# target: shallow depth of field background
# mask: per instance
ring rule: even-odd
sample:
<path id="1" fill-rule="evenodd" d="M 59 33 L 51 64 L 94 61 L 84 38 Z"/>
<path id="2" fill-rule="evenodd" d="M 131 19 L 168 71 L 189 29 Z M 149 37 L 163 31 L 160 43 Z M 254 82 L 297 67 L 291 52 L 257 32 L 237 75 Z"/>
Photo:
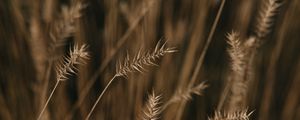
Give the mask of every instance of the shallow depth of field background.
<path id="1" fill-rule="evenodd" d="M 87 6 L 81 12 L 81 17 L 74 22 L 76 29 L 75 33 L 66 39 L 64 44 L 58 47 L 54 54 L 48 53 L 52 42 L 49 34 L 54 20 L 59 19 L 63 5 L 70 6 L 71 0 L 0 0 L 0 120 L 31 120 L 36 119 L 47 96 L 55 83 L 55 62 L 50 65 L 48 61 L 57 61 L 63 57 L 75 43 L 81 44 L 86 43 L 91 57 L 86 64 L 78 66 L 78 75 L 71 75 L 67 81 L 62 82 L 53 96 L 44 115 L 50 120 L 62 120 L 66 119 L 81 120 L 85 118 L 94 102 L 109 80 L 115 73 L 115 69 L 118 61 L 123 59 L 127 53 L 132 56 L 140 49 L 152 51 L 159 40 L 163 38 L 167 40 L 167 46 L 176 47 L 178 52 L 166 55 L 156 63 L 160 66 L 147 67 L 147 70 L 143 73 L 134 72 L 129 74 L 128 78 L 119 77 L 111 85 L 96 108 L 91 118 L 96 120 L 127 120 L 138 119 L 150 93 L 153 89 L 157 94 L 163 94 L 162 102 L 166 102 L 178 88 L 185 88 L 188 84 L 206 42 L 222 0 L 82 0 Z M 253 80 L 249 84 L 249 90 L 247 94 L 247 105 L 249 111 L 254 111 L 250 118 L 264 120 L 300 120 L 300 16 L 300 0 L 278 0 L 283 3 L 274 19 L 273 25 L 263 43 L 257 50 L 254 67 Z M 240 32 L 242 41 L 254 34 L 256 19 L 265 0 L 226 0 L 222 13 L 200 71 L 199 71 L 195 85 L 206 81 L 209 87 L 205 89 L 202 96 L 194 95 L 192 100 L 188 101 L 182 112 L 177 111 L 181 104 L 173 104 L 161 113 L 160 119 L 169 120 L 206 120 L 209 116 L 213 116 L 216 109 L 231 70 L 230 65 L 231 61 L 227 51 L 226 35 L 232 31 Z M 95 80 L 88 91 L 86 97 L 82 98 L 83 89 L 91 80 Z M 49 84 L 46 84 L 46 70 L 50 68 Z M 82 104 L 78 108 L 74 109 L 75 104 L 82 99 Z M 111 57 L 113 52 L 117 53 Z M 46 96 L 42 97 L 45 92 Z"/>

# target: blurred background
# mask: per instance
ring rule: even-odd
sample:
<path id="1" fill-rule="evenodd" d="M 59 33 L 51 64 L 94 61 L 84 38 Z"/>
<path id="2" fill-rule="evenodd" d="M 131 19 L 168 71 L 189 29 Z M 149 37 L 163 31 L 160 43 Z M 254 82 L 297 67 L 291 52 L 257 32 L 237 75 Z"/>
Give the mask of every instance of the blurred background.
<path id="1" fill-rule="evenodd" d="M 210 86 L 203 91 L 203 96 L 192 95 L 192 100 L 185 103 L 178 103 L 172 104 L 162 112 L 159 119 L 170 120 L 205 120 L 214 115 L 231 72 L 231 61 L 227 50 L 229 46 L 226 42 L 226 35 L 232 31 L 240 32 L 240 40 L 244 41 L 255 34 L 255 28 L 260 11 L 268 0 L 226 0 L 210 43 L 206 45 L 219 9 L 223 0 L 82 0 L 83 7 L 78 14 L 76 8 L 72 9 L 72 4 L 80 2 L 69 0 L 0 0 L 0 120 L 29 120 L 36 119 L 39 113 L 56 81 L 55 67 L 58 62 L 63 56 L 68 54 L 70 48 L 75 44 L 87 44 L 90 57 L 86 64 L 78 66 L 78 74 L 71 74 L 68 80 L 61 83 L 55 92 L 43 116 L 44 120 L 81 120 L 85 118 L 98 96 L 110 79 L 114 76 L 117 62 L 124 59 L 127 52 L 131 57 L 141 49 L 152 51 L 159 40 L 163 38 L 167 40 L 167 46 L 177 48 L 178 52 L 166 55 L 156 63 L 160 66 L 148 67 L 145 73 L 130 73 L 128 78 L 119 77 L 114 81 L 97 106 L 91 118 L 99 120 L 127 120 L 138 119 L 152 90 L 158 94 L 162 94 L 162 104 L 170 99 L 176 90 L 186 88 L 194 75 L 196 78 L 194 86 L 204 81 Z M 249 119 L 270 120 L 300 120 L 300 61 L 299 57 L 300 51 L 300 24 L 299 20 L 300 10 L 300 0 L 277 0 L 278 3 L 282 4 L 272 19 L 272 26 L 269 33 L 263 40 L 254 58 L 253 71 L 248 87 L 246 105 L 249 111 L 253 111 Z M 201 54 L 205 56 L 199 71 L 195 70 Z M 206 52 L 204 46 L 209 46 Z"/>

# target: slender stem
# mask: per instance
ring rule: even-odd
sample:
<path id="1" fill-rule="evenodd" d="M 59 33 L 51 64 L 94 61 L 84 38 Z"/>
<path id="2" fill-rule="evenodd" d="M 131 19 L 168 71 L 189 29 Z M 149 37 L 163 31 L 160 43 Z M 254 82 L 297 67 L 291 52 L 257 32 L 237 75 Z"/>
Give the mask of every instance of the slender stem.
<path id="1" fill-rule="evenodd" d="M 163 108 L 162 106 L 161 111 L 163 111 L 167 108 L 169 108 L 167 107 L 173 103 L 169 100 L 163 105 Z"/>
<path id="2" fill-rule="evenodd" d="M 97 99 L 89 113 L 85 119 L 85 120 L 89 120 L 90 117 L 96 106 L 99 102 L 102 97 L 110 85 L 117 76 L 115 75 L 109 82 L 104 89 Z"/>
<path id="3" fill-rule="evenodd" d="M 215 20 L 211 29 L 208 37 L 204 47 L 198 60 L 195 71 L 193 73 L 191 80 L 189 84 L 189 87 L 192 87 L 194 84 L 199 73 L 201 66 L 202 68 L 203 61 L 209 46 L 212 40 L 213 36 L 215 32 L 215 30 L 219 21 L 223 8 L 225 4 L 225 1 L 227 0 L 223 0 L 221 4 L 217 14 Z"/>
<path id="4" fill-rule="evenodd" d="M 228 80 L 226 85 L 225 86 L 222 94 L 218 104 L 217 109 L 218 111 L 222 111 L 221 110 L 224 105 L 224 101 L 225 103 L 226 97 L 227 97 L 229 92 L 232 85 L 233 80 L 232 79 L 232 78 Z"/>
<path id="5" fill-rule="evenodd" d="M 218 11 L 215 19 L 211 29 L 208 37 L 204 47 L 199 58 L 195 69 L 192 75 L 191 81 L 189 82 L 188 87 L 191 88 L 194 84 L 202 66 L 204 59 L 205 56 L 209 46 L 212 40 L 214 34 L 222 12 L 225 4 L 226 0 L 222 0 L 222 2 Z M 186 103 L 187 102 L 182 102 L 180 105 L 180 109 L 179 107 L 177 114 L 178 112 L 177 117 L 178 115 L 177 119 L 181 119 L 182 113 L 183 113 L 183 109 Z"/>
<path id="6" fill-rule="evenodd" d="M 55 85 L 51 92 L 51 93 L 46 102 L 44 106 L 37 119 L 37 120 L 41 120 L 42 115 L 45 110 L 47 106 L 55 91 L 60 81 L 58 80 Z"/>
<path id="7" fill-rule="evenodd" d="M 120 49 L 126 42 L 131 34 L 132 34 L 136 27 L 137 27 L 148 11 L 150 11 L 150 7 L 147 7 L 146 11 L 142 12 L 142 14 L 135 19 L 135 20 L 130 26 L 127 30 L 125 34 L 119 39 L 115 48 L 111 50 L 111 52 L 103 61 L 100 66 L 100 67 L 97 68 L 96 72 L 94 72 L 91 78 L 88 82 L 83 88 L 80 95 L 79 101 L 75 103 L 75 106 L 70 110 L 72 111 L 68 113 L 66 118 L 64 119 L 67 120 L 71 119 L 72 115 L 73 112 L 80 107 L 80 106 L 83 102 L 92 86 L 96 81 L 99 76 L 105 69 L 111 61 L 116 55 L 120 50 Z"/>
<path id="8" fill-rule="evenodd" d="M 46 70 L 46 74 L 44 76 L 44 80 L 43 89 L 41 95 L 41 100 L 43 103 L 45 99 L 47 94 L 48 86 L 51 72 L 52 68 L 53 60 L 50 60 L 48 63 L 47 69 Z"/>

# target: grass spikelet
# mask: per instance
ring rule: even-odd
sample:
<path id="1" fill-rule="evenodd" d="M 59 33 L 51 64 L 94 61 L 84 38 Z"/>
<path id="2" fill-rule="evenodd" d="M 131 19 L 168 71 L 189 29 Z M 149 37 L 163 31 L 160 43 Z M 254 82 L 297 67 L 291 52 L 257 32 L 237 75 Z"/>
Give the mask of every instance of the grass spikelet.
<path id="1" fill-rule="evenodd" d="M 144 115 L 142 120 L 158 120 L 159 118 L 159 116 L 161 112 L 161 97 L 162 99 L 161 95 L 155 95 L 155 93 L 153 90 L 152 94 L 149 95 L 148 101 L 146 107 L 143 111 Z"/>
<path id="2" fill-rule="evenodd" d="M 271 26 L 272 27 L 274 19 L 273 19 L 281 5 L 282 4 L 278 3 L 278 0 L 266 0 L 264 3 L 264 5 L 259 13 L 259 15 L 257 19 L 256 28 L 255 33 L 258 38 L 262 38 L 266 36 L 270 31 Z"/>
<path id="3" fill-rule="evenodd" d="M 207 82 L 203 82 L 199 84 L 198 85 L 191 88 L 188 88 L 184 90 L 181 89 L 177 91 L 165 105 L 164 104 L 163 110 L 167 108 L 170 104 L 176 103 L 182 101 L 188 101 L 192 99 L 192 94 L 201 95 L 203 94 L 203 90 L 207 88 L 209 86 L 205 83 Z"/>
<path id="4" fill-rule="evenodd" d="M 192 94 L 201 95 L 202 95 L 204 89 L 208 87 L 205 82 L 203 82 L 198 85 L 192 88 L 191 88 L 184 90 L 178 90 L 176 94 L 170 99 L 171 103 L 173 103 L 183 100 L 187 101 L 192 99 Z"/>
<path id="5" fill-rule="evenodd" d="M 65 80 L 69 77 L 66 76 L 72 73 L 76 73 L 76 69 L 75 65 L 77 65 L 85 63 L 85 60 L 89 58 L 88 52 L 85 50 L 87 49 L 86 45 L 82 45 L 81 47 L 78 47 L 78 45 L 75 45 L 73 49 L 70 50 L 70 55 L 69 57 L 65 57 L 65 62 L 62 62 L 60 66 L 59 64 L 56 71 L 57 73 L 57 81 L 48 98 L 42 110 L 37 119 L 40 120 L 47 106 L 55 91 L 60 82 Z"/>
<path id="6" fill-rule="evenodd" d="M 239 34 L 235 32 L 232 32 L 228 34 L 227 37 L 228 38 L 227 42 L 230 46 L 230 49 L 229 47 L 228 52 L 232 61 L 232 70 L 236 72 L 241 73 L 243 71 L 244 59 L 245 57 L 244 50 L 239 38 Z"/>
<path id="7" fill-rule="evenodd" d="M 242 44 L 239 37 L 239 33 L 232 32 L 227 35 L 228 41 L 227 39 L 227 43 L 231 46 L 228 50 L 231 60 L 231 66 L 232 70 L 231 77 L 232 80 L 229 80 L 228 84 L 229 85 L 225 86 L 230 88 L 231 93 L 229 97 L 229 102 L 228 106 L 229 111 L 233 111 L 238 110 L 244 106 L 244 103 L 248 88 L 248 83 L 245 79 L 245 76 L 247 71 L 246 69 L 247 61 L 248 55 L 247 57 L 247 52 L 251 50 L 251 41 L 250 41 L 246 43 Z M 226 90 L 229 90 L 225 88 L 224 95 L 227 95 Z M 222 98 L 222 102 L 223 100 L 225 98 Z"/>
<path id="8" fill-rule="evenodd" d="M 121 77 L 119 76 L 127 77 L 129 72 L 134 72 L 136 71 L 141 72 L 145 71 L 145 70 L 144 66 L 149 65 L 156 65 L 155 62 L 158 59 L 164 56 L 165 54 L 170 53 L 176 52 L 175 48 L 170 48 L 166 47 L 166 41 L 165 43 L 161 45 L 159 40 L 153 52 L 144 52 L 144 53 L 140 50 L 131 61 L 128 54 L 123 63 L 124 64 L 121 64 L 117 65 L 116 73 L 111 79 L 105 87 L 104 89 L 98 97 L 96 101 L 90 111 L 85 120 L 89 120 L 90 117 L 96 106 L 99 102 L 106 91 L 107 89 L 116 77 Z"/>
<path id="9" fill-rule="evenodd" d="M 254 112 L 253 111 L 249 112 L 248 112 L 247 108 L 246 110 L 244 110 L 233 112 L 228 112 L 230 113 L 216 111 L 214 117 L 212 118 L 207 118 L 210 120 L 249 120 L 250 115 Z"/>
<path id="10" fill-rule="evenodd" d="M 88 60 L 89 56 L 89 55 L 87 51 L 86 52 L 87 47 L 86 45 L 82 45 L 79 49 L 78 45 L 75 45 L 73 49 L 70 50 L 70 56 L 66 56 L 64 59 L 64 63 L 63 61 L 60 65 L 59 64 L 56 71 L 57 76 L 57 80 L 59 81 L 63 81 L 67 79 L 68 77 L 66 76 L 72 73 L 76 73 L 76 69 L 75 65 L 82 64 L 84 64 L 87 58 Z"/>
<path id="11" fill-rule="evenodd" d="M 176 52 L 175 48 L 167 48 L 166 45 L 166 41 L 165 43 L 161 45 L 159 40 L 153 52 L 145 52 L 143 53 L 140 49 L 138 52 L 131 60 L 128 53 L 123 63 L 119 63 L 116 70 L 116 76 L 128 76 L 128 73 L 133 72 L 141 72 L 145 71 L 145 70 L 144 66 L 148 65 L 149 66 L 157 66 L 155 63 L 156 59 L 157 60 L 166 54 Z"/>
<path id="12" fill-rule="evenodd" d="M 65 44 L 65 38 L 69 37 L 75 32 L 76 28 L 75 24 L 76 20 L 80 18 L 82 15 L 81 13 L 82 9 L 86 7 L 86 5 L 84 5 L 80 2 L 75 2 L 77 3 L 72 3 L 70 7 L 63 6 L 62 9 L 62 11 L 59 19 L 53 22 L 53 29 L 50 33 L 50 36 L 53 42 L 52 45 L 53 49 L 57 47 L 61 46 Z"/>

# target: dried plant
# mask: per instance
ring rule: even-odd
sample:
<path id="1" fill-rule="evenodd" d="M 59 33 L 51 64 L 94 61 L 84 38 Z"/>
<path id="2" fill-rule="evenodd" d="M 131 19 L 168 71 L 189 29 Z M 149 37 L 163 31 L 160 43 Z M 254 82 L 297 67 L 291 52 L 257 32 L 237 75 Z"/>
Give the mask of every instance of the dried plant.
<path id="1" fill-rule="evenodd" d="M 271 26 L 272 26 L 274 21 L 274 17 L 276 14 L 278 10 L 281 5 L 282 4 L 278 3 L 279 1 L 279 0 L 265 0 L 264 5 L 259 13 L 259 16 L 257 18 L 256 28 L 255 33 L 258 38 L 262 38 L 266 36 L 270 31 Z"/>
<path id="2" fill-rule="evenodd" d="M 245 56 L 244 49 L 239 38 L 239 34 L 235 32 L 232 32 L 227 35 L 227 40 L 228 38 L 227 43 L 230 45 L 230 49 L 229 47 L 228 52 L 230 56 L 232 62 L 231 66 L 233 71 L 237 73 L 239 73 L 243 72 L 243 70 L 245 63 Z"/>
<path id="3" fill-rule="evenodd" d="M 82 16 L 81 11 L 82 9 L 86 7 L 86 5 L 85 5 L 80 2 L 74 2 L 76 3 L 72 3 L 70 7 L 63 6 L 62 8 L 62 12 L 59 19 L 55 20 L 53 24 L 53 28 L 51 32 L 50 33 L 51 40 L 53 41 L 50 49 L 53 53 L 56 48 L 61 46 L 65 44 L 65 41 L 67 37 L 69 37 L 75 32 L 76 28 L 75 24 L 76 20 L 80 18 Z"/>
<path id="4" fill-rule="evenodd" d="M 75 65 L 77 65 L 85 63 L 85 60 L 89 58 L 86 45 L 82 45 L 81 47 L 78 47 L 78 45 L 75 45 L 70 51 L 70 56 L 63 57 L 65 62 L 63 62 L 59 65 L 58 66 L 56 71 L 57 73 L 56 79 L 57 79 L 56 83 L 49 96 L 46 102 L 37 119 L 40 120 L 43 114 L 43 113 L 47 106 L 55 91 L 60 82 L 63 81 L 67 80 L 68 77 L 66 76 L 68 75 L 76 73 L 76 69 Z"/>
<path id="5" fill-rule="evenodd" d="M 144 52 L 144 53 L 140 50 L 131 61 L 128 54 L 122 65 L 120 63 L 118 66 L 116 70 L 116 74 L 112 77 L 108 84 L 106 85 L 104 89 L 98 97 L 96 101 L 90 111 L 85 120 L 88 120 L 90 117 L 96 106 L 99 102 L 106 91 L 107 89 L 116 77 L 120 77 L 121 76 L 125 77 L 128 76 L 128 73 L 137 71 L 141 72 L 146 69 L 143 66 L 149 65 L 147 66 L 156 65 L 154 62 L 165 55 L 167 53 L 171 53 L 176 52 L 175 48 L 166 48 L 166 41 L 165 43 L 161 45 L 159 40 L 153 52 Z"/>
<path id="6" fill-rule="evenodd" d="M 158 120 L 159 118 L 160 113 L 162 112 L 161 109 L 161 97 L 162 99 L 161 95 L 155 95 L 154 91 L 153 90 L 152 94 L 149 95 L 148 101 L 146 107 L 143 111 L 144 114 L 142 120 Z"/>
<path id="7" fill-rule="evenodd" d="M 245 51 L 244 46 L 242 46 L 238 33 L 233 32 L 227 35 L 228 41 L 226 42 L 230 45 L 230 49 L 229 47 L 228 52 L 231 58 L 232 63 L 231 64 L 231 65 L 233 72 L 230 74 L 232 78 L 231 77 L 232 81 L 229 80 L 227 84 L 228 84 L 227 87 L 230 87 L 231 91 L 231 93 L 229 97 L 229 109 L 231 109 L 227 111 L 237 110 L 235 109 L 240 109 L 240 107 L 242 107 L 244 101 L 247 93 L 247 81 L 244 80 L 244 76 L 246 71 L 246 63 L 247 65 L 246 56 L 247 58 Z M 226 92 L 225 96 L 227 94 Z"/>
<path id="8" fill-rule="evenodd" d="M 60 15 L 58 19 L 53 21 L 52 22 L 49 33 L 51 40 L 52 40 L 48 49 L 48 53 L 50 57 L 48 60 L 48 64 L 44 77 L 45 78 L 41 97 L 41 102 L 45 101 L 46 93 L 47 95 L 48 86 L 52 68 L 54 63 L 56 59 L 61 57 L 61 56 L 58 51 L 60 50 L 60 47 L 65 45 L 67 38 L 72 36 L 75 32 L 76 30 L 76 26 L 75 22 L 82 16 L 81 11 L 82 9 L 86 7 L 86 5 L 84 5 L 80 2 L 73 2 L 73 0 L 70 7 L 63 6 Z"/>
<path id="9" fill-rule="evenodd" d="M 75 45 L 73 49 L 70 50 L 70 55 L 65 57 L 64 58 L 63 62 L 57 66 L 56 73 L 57 71 L 57 80 L 60 81 L 64 81 L 69 78 L 66 76 L 73 73 L 76 73 L 76 69 L 75 65 L 84 64 L 87 58 L 88 60 L 89 56 L 89 55 L 87 51 L 87 46 L 86 45 L 82 45 L 79 49 L 79 46 L 77 45 Z"/>
<path id="10" fill-rule="evenodd" d="M 222 0 L 216 16 L 214 20 L 213 24 L 209 32 L 208 37 L 206 41 L 202 51 L 201 52 L 199 59 L 198 58 L 196 66 L 192 74 L 192 76 L 190 82 L 188 84 L 188 88 L 190 88 L 195 84 L 197 76 L 198 76 L 202 67 L 204 60 L 205 57 L 209 47 L 211 43 L 215 32 L 219 21 L 224 7 L 226 2 L 226 0 Z M 186 103 L 186 101 L 182 101 L 182 105 L 180 107 L 177 112 L 178 114 L 178 118 L 176 119 L 181 119 L 183 111 L 185 107 Z M 178 89 L 183 89 L 179 87 Z"/>
<path id="11" fill-rule="evenodd" d="M 113 61 L 113 60 L 117 54 L 117 53 L 121 51 L 121 49 L 129 39 L 128 39 L 133 32 L 134 34 L 134 31 L 139 24 L 151 9 L 152 8 L 155 1 L 150 1 L 146 3 L 147 5 L 146 7 L 142 6 L 143 10 L 138 12 L 140 13 L 139 15 L 134 18 L 130 18 L 134 21 L 128 21 L 129 25 L 128 29 L 126 31 L 118 41 L 115 47 L 111 51 L 108 56 L 109 57 L 105 57 L 105 58 L 99 67 L 95 71 L 92 75 L 91 78 L 83 88 L 80 94 L 81 97 L 80 98 L 73 107 L 71 111 L 68 114 L 66 118 L 68 118 L 72 117 L 71 114 L 75 112 L 74 111 L 80 107 L 84 100 L 82 99 L 85 98 L 90 90 L 97 80 L 98 77 L 102 74 L 105 69 L 109 64 L 109 63 Z M 121 11 L 124 15 L 125 14 L 127 13 L 124 13 L 124 9 L 122 9 L 123 3 L 121 3 Z M 136 11 L 138 11 L 137 9 Z"/>
<path id="12" fill-rule="evenodd" d="M 227 35 L 227 42 L 230 46 L 227 51 L 231 59 L 231 65 L 232 71 L 229 78 L 219 102 L 218 110 L 220 110 L 224 103 L 226 98 L 228 97 L 229 102 L 227 105 L 228 108 L 225 110 L 230 111 L 235 111 L 235 110 L 243 108 L 245 104 L 245 101 L 248 89 L 248 81 L 245 79 L 248 72 L 247 64 L 249 59 L 249 52 L 254 48 L 252 47 L 254 43 L 253 40 L 255 39 L 249 39 L 245 42 L 243 43 L 241 42 L 239 34 L 233 31 Z"/>
<path id="13" fill-rule="evenodd" d="M 233 112 L 221 112 L 217 111 L 219 112 L 216 111 L 214 116 L 213 118 L 209 118 L 209 120 L 249 120 L 250 115 L 254 112 L 253 111 L 249 112 L 248 112 L 247 108 L 246 110 L 244 110 Z"/>
<path id="14" fill-rule="evenodd" d="M 242 106 L 247 93 L 247 88 L 248 84 L 246 79 L 245 81 L 245 75 L 247 75 L 247 65 L 249 57 L 249 52 L 253 49 L 254 39 L 249 39 L 245 42 L 243 44 L 240 38 L 239 34 L 233 31 L 227 35 L 227 42 L 230 46 L 227 50 L 231 60 L 231 65 L 232 71 L 229 78 L 227 83 L 226 84 L 218 106 L 218 110 L 220 110 L 224 103 L 226 98 L 229 97 L 229 102 L 228 106 L 230 110 L 234 110 L 239 109 L 244 106 Z M 228 93 L 231 92 L 231 94 Z"/>
<path id="15" fill-rule="evenodd" d="M 205 83 L 207 82 L 203 82 L 199 84 L 198 85 L 191 88 L 189 88 L 182 90 L 181 89 L 176 92 L 171 98 L 171 99 L 167 101 L 167 103 L 163 106 L 163 110 L 167 108 L 170 104 L 177 103 L 183 101 L 188 101 L 192 99 L 192 94 L 201 95 L 203 94 L 203 90 L 207 88 L 209 86 Z"/>
<path id="16" fill-rule="evenodd" d="M 119 63 L 119 64 L 116 70 L 116 76 L 127 76 L 128 74 L 128 73 L 137 71 L 138 72 L 142 72 L 145 70 L 144 66 L 152 66 L 156 65 L 155 62 L 157 60 L 166 54 L 176 52 L 175 48 L 165 48 L 166 42 L 165 43 L 161 45 L 159 40 L 153 52 L 148 52 L 142 53 L 141 49 L 131 60 L 128 53 L 127 54 L 126 58 L 123 63 Z"/>
<path id="17" fill-rule="evenodd" d="M 160 1 L 156 0 L 108 0 L 90 1 L 89 9 L 83 12 L 86 6 L 82 0 L 61 0 L 35 1 L 33 4 L 31 0 L 4 0 L 0 5 L 0 13 L 4 17 L 0 17 L 0 69 L 0 119 L 6 120 L 15 119 L 36 119 L 40 120 L 57 119 L 69 120 L 74 119 L 133 119 L 152 120 L 165 119 L 169 120 L 196 119 L 222 120 L 277 119 L 300 119 L 298 112 L 300 97 L 298 67 L 300 44 L 298 32 L 300 24 L 299 20 L 300 0 L 247 0 L 235 2 L 223 0 L 189 0 L 185 1 L 175 0 Z M 179 45 L 181 51 L 178 55 L 160 59 L 167 54 L 175 52 L 175 48 L 169 48 L 165 40 L 159 41 L 155 47 L 151 40 L 162 35 L 172 39 L 173 44 Z M 169 91 L 163 94 L 170 97 L 163 101 L 164 96 L 151 91 L 145 98 L 145 91 L 153 87 L 160 90 Z M 89 48 L 94 55 L 89 67 L 79 68 L 91 56 L 86 52 Z M 76 75 L 80 76 L 77 81 L 72 81 L 72 85 L 61 89 L 63 81 L 70 82 L 72 76 Z M 135 74 L 146 73 L 152 66 L 159 66 L 160 70 L 141 76 Z M 220 38 L 224 38 L 223 31 L 229 29 L 235 29 L 239 31 L 226 33 L 226 41 L 220 41 Z M 80 43 L 88 42 L 92 48 L 83 45 L 73 44 L 75 40 L 80 40 Z M 144 79 L 136 81 L 116 81 L 129 78 Z M 258 109 L 259 113 L 244 109 L 248 106 Z M 137 49 L 135 45 L 141 45 L 152 50 Z M 113 82 L 123 82 L 115 88 L 111 89 Z M 195 100 L 196 96 L 202 97 L 205 93 L 205 100 Z M 130 52 L 123 52 L 124 48 L 130 48 Z M 208 83 L 213 86 L 208 90 Z M 201 82 L 206 78 L 209 82 Z M 203 117 L 206 113 L 210 116 Z M 278 110 L 273 108 L 284 108 Z M 133 55 L 131 51 L 136 51 Z M 226 12 L 222 13 L 224 8 Z"/>

